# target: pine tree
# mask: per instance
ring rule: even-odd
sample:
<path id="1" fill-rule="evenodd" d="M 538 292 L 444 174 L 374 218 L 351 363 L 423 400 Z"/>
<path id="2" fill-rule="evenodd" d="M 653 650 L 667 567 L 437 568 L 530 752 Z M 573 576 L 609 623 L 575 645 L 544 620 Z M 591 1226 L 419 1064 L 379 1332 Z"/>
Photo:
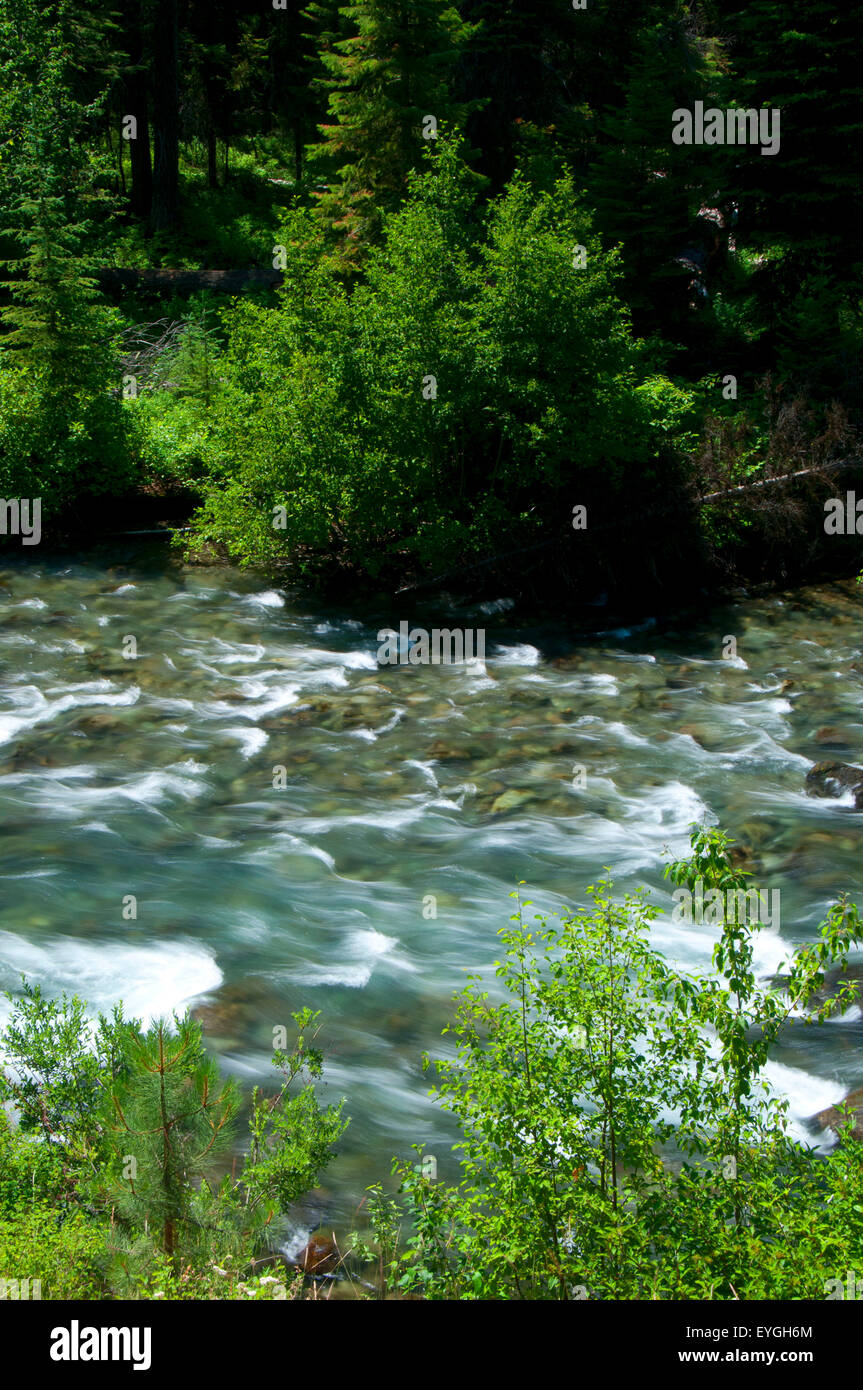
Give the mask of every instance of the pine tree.
<path id="1" fill-rule="evenodd" d="M 692 273 L 678 261 L 705 193 L 705 170 L 700 150 L 672 144 L 672 111 L 705 96 L 709 78 L 705 61 L 684 27 L 685 16 L 679 7 L 661 15 L 655 6 L 651 22 L 640 29 L 627 75 L 623 108 L 608 113 L 600 124 L 604 147 L 588 177 L 588 189 L 597 209 L 597 225 L 608 242 L 622 244 L 627 296 L 641 331 L 680 332 L 680 318 L 686 314 L 686 287 Z"/>
<path id="2" fill-rule="evenodd" d="M 308 14 L 303 10 L 302 0 L 292 0 L 287 9 L 278 12 L 268 53 L 267 78 L 272 94 L 272 109 L 282 128 L 290 131 L 293 137 L 295 173 L 297 181 L 302 177 L 305 147 L 318 121 L 325 113 L 321 106 L 321 97 L 311 84 L 316 62 L 315 41 L 308 31 Z"/>
<path id="3" fill-rule="evenodd" d="M 121 159 L 124 145 L 128 143 L 131 174 L 130 206 L 133 213 L 145 221 L 149 216 L 152 198 L 152 167 L 149 128 L 149 76 L 145 59 L 146 51 L 146 5 L 142 3 L 126 10 L 123 31 L 125 58 L 121 93 L 122 111 L 118 113 L 124 118 L 131 116 L 135 122 L 134 138 L 121 143 Z"/>
<path id="4" fill-rule="evenodd" d="M 19 196 L 12 210 L 25 225 L 6 230 L 19 244 L 24 254 L 5 263 L 17 270 L 19 278 L 0 282 L 12 294 L 12 302 L 0 312 L 0 321 L 8 331 L 0 341 L 0 354 L 12 368 L 26 369 L 44 383 L 46 390 L 61 390 L 70 393 L 105 389 L 111 376 L 116 379 L 116 357 L 110 339 L 116 327 L 116 314 L 102 302 L 89 257 L 81 249 L 91 224 L 87 222 L 70 222 L 65 219 L 66 198 L 60 193 L 43 190 Z"/>
<path id="5" fill-rule="evenodd" d="M 545 148 L 559 149 L 562 129 L 577 118 L 576 108 L 583 95 L 572 82 L 576 46 L 584 17 L 556 0 L 536 0 L 528 7 L 515 0 L 466 0 L 459 9 L 473 29 L 458 75 L 458 94 L 475 97 L 467 126 L 468 139 L 480 152 L 477 168 L 490 180 L 490 193 L 499 193 L 512 174 L 518 160 L 520 137 L 541 129 Z"/>
<path id="6" fill-rule="evenodd" d="M 780 151 L 767 158 L 750 149 L 738 150 L 726 166 L 725 196 L 739 205 L 736 241 L 759 261 L 751 282 L 767 331 L 762 340 L 765 368 L 779 360 L 780 372 L 816 388 L 819 395 L 860 390 L 859 356 L 863 333 L 860 311 L 863 276 L 859 229 L 863 212 L 860 172 L 863 132 L 860 38 L 863 31 L 863 4 L 836 0 L 812 0 L 789 15 L 779 0 L 727 0 L 722 10 L 732 66 L 728 84 L 741 106 L 778 108 L 781 118 Z"/>
<path id="7" fill-rule="evenodd" d="M 159 1234 L 154 1238 L 162 1253 L 177 1267 L 190 1222 L 196 1185 L 211 1170 L 214 1160 L 232 1140 L 239 1098 L 235 1081 L 221 1082 L 215 1060 L 206 1056 L 202 1045 L 200 1025 L 189 1018 L 175 1019 L 175 1033 L 161 1020 L 144 1034 L 128 1030 L 128 1075 L 113 1088 L 111 1126 L 120 1173 L 111 1186 L 116 1210 L 139 1233 L 143 1228 Z"/>
<path id="8" fill-rule="evenodd" d="M 155 0 L 154 20 L 152 37 L 153 51 L 152 81 L 153 179 L 150 220 L 153 231 L 171 230 L 179 220 L 179 51 L 178 0 Z"/>
<path id="9" fill-rule="evenodd" d="M 69 32 L 59 23 L 51 28 L 10 0 L 0 0 L 0 86 L 12 115 L 0 199 L 0 266 L 8 273 L 0 283 L 0 492 L 40 498 L 48 513 L 87 493 L 125 490 L 133 475 L 119 393 L 120 371 L 115 341 L 118 315 L 99 298 L 94 271 L 103 254 L 115 200 L 108 190 L 113 173 L 100 136 L 104 102 L 91 96 L 73 65 Z"/>
<path id="10" fill-rule="evenodd" d="M 103 388 L 112 365 L 110 338 L 114 316 L 100 301 L 92 269 L 103 226 L 115 203 L 104 187 L 105 160 L 90 159 L 84 146 L 103 108 L 97 99 L 86 104 L 75 94 L 76 78 L 70 68 L 69 35 L 60 27 L 49 31 L 31 23 L 25 29 L 17 19 L 0 30 L 0 70 L 15 92 L 15 122 L 1 234 L 17 253 L 3 259 L 13 278 L 0 282 L 12 301 L 0 310 L 0 322 L 6 331 L 0 339 L 0 354 L 11 368 L 25 368 L 53 388 L 62 384 L 66 392 Z M 14 36 L 26 40 L 23 54 L 15 54 L 10 47 Z"/>
<path id="11" fill-rule="evenodd" d="M 377 236 L 382 212 L 395 207 L 404 193 L 407 173 L 418 166 L 427 143 L 422 132 L 425 117 L 433 117 L 438 125 L 462 123 L 467 111 L 450 97 L 451 77 L 461 48 L 471 31 L 447 0 L 362 0 L 341 9 L 338 14 L 356 28 L 353 37 L 334 39 L 331 50 L 320 53 L 328 75 L 330 123 L 319 126 L 324 140 L 309 150 L 310 157 L 334 170 L 325 192 L 317 193 L 319 216 L 342 237 L 346 260 L 356 260 L 362 247 Z"/>
<path id="12" fill-rule="evenodd" d="M 812 0 L 789 15 L 779 0 L 740 0 L 726 7 L 725 22 L 730 34 L 730 53 L 740 104 L 781 109 L 781 146 L 778 155 L 738 160 L 733 173 L 741 209 L 739 236 L 745 239 L 756 226 L 764 244 L 782 245 L 790 278 L 820 262 L 844 275 L 860 263 L 859 232 L 861 209 L 860 157 L 863 150 L 863 128 L 860 41 L 863 30 L 863 4 L 834 0 Z"/>

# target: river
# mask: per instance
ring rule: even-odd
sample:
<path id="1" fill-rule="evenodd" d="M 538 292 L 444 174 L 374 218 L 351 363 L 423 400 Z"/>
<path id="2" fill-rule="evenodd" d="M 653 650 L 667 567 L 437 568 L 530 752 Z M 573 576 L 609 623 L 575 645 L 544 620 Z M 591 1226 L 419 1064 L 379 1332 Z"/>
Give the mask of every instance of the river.
<path id="1" fill-rule="evenodd" d="M 849 800 L 816 800 L 804 794 L 805 771 L 822 756 L 858 761 L 863 753 L 863 592 L 850 582 L 715 606 L 684 627 L 661 621 L 580 638 L 559 624 L 514 628 L 507 596 L 481 607 L 420 611 L 406 601 L 364 616 L 298 600 L 241 570 L 181 567 L 159 546 L 5 562 L 0 573 L 0 798 L 2 805 L 0 988 L 15 990 L 23 973 L 50 992 L 75 991 L 99 1009 L 122 997 L 130 1014 L 150 1018 L 194 1004 L 224 1068 L 247 1084 L 268 1079 L 273 1030 L 304 1004 L 322 1011 L 327 1097 L 346 1096 L 351 1122 L 335 1162 L 287 1240 L 292 1249 L 321 1220 L 345 1230 L 365 1184 L 388 1178 L 391 1157 L 424 1142 L 446 1176 L 453 1173 L 451 1122 L 428 1100 L 420 1053 L 441 1049 L 452 994 L 471 972 L 491 970 L 518 880 L 543 910 L 580 903 L 583 887 L 610 865 L 620 892 L 646 882 L 660 906 L 671 907 L 663 856 L 685 853 L 693 820 L 719 822 L 748 848 L 761 886 L 781 891 L 781 927 L 758 936 L 758 969 L 769 976 L 792 945 L 812 939 L 836 892 L 859 889 L 862 818 Z M 795 1126 L 863 1081 L 863 1024 L 858 1013 L 818 1029 L 791 1028 L 770 1070 L 771 1081 L 789 1096 Z M 401 622 L 486 628 L 486 660 L 459 666 L 378 666 L 377 630 Z M 688 968 L 708 964 L 716 928 L 665 919 L 654 928 L 661 949 Z"/>

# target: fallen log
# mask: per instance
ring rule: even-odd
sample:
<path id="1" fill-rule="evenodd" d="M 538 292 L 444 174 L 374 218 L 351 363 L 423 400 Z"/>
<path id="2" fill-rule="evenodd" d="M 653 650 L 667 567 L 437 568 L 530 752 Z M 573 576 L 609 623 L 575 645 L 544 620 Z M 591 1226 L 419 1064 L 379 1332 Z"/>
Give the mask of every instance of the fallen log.
<path id="1" fill-rule="evenodd" d="M 115 294 L 136 290 L 191 292 L 206 289 L 227 294 L 239 294 L 252 289 L 276 288 L 282 283 L 283 273 L 276 269 L 261 268 L 218 270 L 208 270 L 105 267 L 96 272 L 97 284 L 104 293 Z"/>

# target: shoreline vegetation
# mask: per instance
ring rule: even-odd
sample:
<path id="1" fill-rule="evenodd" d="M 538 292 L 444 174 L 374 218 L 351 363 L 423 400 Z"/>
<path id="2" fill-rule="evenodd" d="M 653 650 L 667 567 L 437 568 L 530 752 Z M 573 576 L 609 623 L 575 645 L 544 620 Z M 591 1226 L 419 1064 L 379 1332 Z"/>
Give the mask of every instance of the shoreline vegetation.
<path id="1" fill-rule="evenodd" d="M 836 900 L 813 943 L 791 952 L 784 971 L 765 987 L 753 971 L 753 947 L 761 923 L 731 839 L 720 830 L 693 827 L 690 856 L 665 868 L 678 890 L 716 892 L 750 906 L 722 917 L 709 969 L 693 975 L 676 969 L 649 943 L 650 926 L 660 914 L 642 890 L 616 901 L 609 877 L 588 888 L 586 906 L 553 919 L 534 914 L 518 888 L 510 925 L 502 930 L 497 989 L 476 975 L 457 998 L 446 1059 L 423 1059 L 434 1080 L 433 1097 L 459 1120 L 458 1181 L 447 1181 L 420 1145 L 366 1192 L 352 1232 L 317 1231 L 293 1261 L 278 1252 L 280 1223 L 336 1157 L 347 1101 L 322 1105 L 317 1089 L 325 1070 L 319 1014 L 295 1013 L 296 1037 L 274 1030 L 275 1089 L 255 1087 L 250 1097 L 220 1075 L 191 1016 L 141 1026 L 116 1009 L 91 1025 L 80 999 L 49 1000 L 25 982 L 3 1034 L 0 1096 L 18 1115 L 0 1119 L 0 1266 L 8 1280 L 37 1279 L 42 1299 L 307 1299 L 544 1300 L 817 1299 L 843 1296 L 846 1274 L 863 1260 L 863 1141 L 854 1099 L 812 1119 L 813 1132 L 830 1124 L 839 1140 L 827 1153 L 793 1138 L 786 1104 L 766 1082 L 765 1068 L 779 1034 L 841 1016 L 858 996 L 859 981 L 847 957 L 863 944 L 863 922 L 847 895 Z"/>
<path id="2" fill-rule="evenodd" d="M 3 499 L 39 499 L 47 544 L 94 534 L 112 514 L 129 533 L 174 510 L 186 559 L 225 558 L 331 596 L 440 588 L 484 599 L 506 590 L 518 601 L 567 611 L 607 594 L 613 606 L 673 607 L 680 595 L 730 584 L 799 583 L 859 569 L 855 535 L 830 525 L 830 505 L 862 488 L 859 266 L 852 253 L 861 190 L 848 176 L 842 87 L 856 82 L 856 11 L 825 3 L 780 46 L 781 17 L 771 0 L 726 8 L 638 3 L 623 21 L 601 0 L 587 14 L 547 12 L 506 21 L 482 0 L 425 0 L 406 30 L 385 0 L 352 6 L 287 4 L 263 22 L 257 12 L 145 11 L 116 23 L 102 8 L 4 2 L 0 8 L 3 152 L 0 246 L 0 487 Z M 703 107 L 748 117 L 784 105 L 781 149 L 676 144 L 671 113 Z M 804 204 L 797 195 L 802 170 L 816 185 Z"/>

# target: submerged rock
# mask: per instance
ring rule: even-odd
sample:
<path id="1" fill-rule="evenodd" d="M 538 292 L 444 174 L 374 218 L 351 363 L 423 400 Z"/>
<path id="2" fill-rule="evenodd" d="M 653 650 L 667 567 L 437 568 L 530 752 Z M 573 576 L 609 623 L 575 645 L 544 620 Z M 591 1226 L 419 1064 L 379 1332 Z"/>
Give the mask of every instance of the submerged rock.
<path id="1" fill-rule="evenodd" d="M 469 760 L 471 755 L 467 751 L 453 747 L 440 738 L 434 740 L 428 750 L 428 757 L 437 761 L 460 761 Z"/>
<path id="2" fill-rule="evenodd" d="M 535 795 L 531 790 L 511 789 L 504 792 L 496 798 L 491 807 L 491 814 L 498 815 L 517 808 L 535 799 Z"/>
<path id="3" fill-rule="evenodd" d="M 206 1035 L 225 1039 L 238 1039 L 252 1036 L 261 1016 L 262 1007 L 266 1005 L 272 1006 L 272 989 L 265 981 L 251 978 L 222 986 L 217 991 L 209 992 L 193 1005 L 191 1012 L 192 1017 L 201 1024 Z"/>
<path id="4" fill-rule="evenodd" d="M 828 725 L 820 727 L 814 734 L 814 741 L 822 747 L 842 752 L 851 751 L 852 745 L 844 731 L 836 726 Z"/>
<path id="5" fill-rule="evenodd" d="M 863 767 L 836 761 L 825 760 L 814 764 L 807 774 L 806 781 L 808 794 L 820 797 L 838 797 L 846 790 L 851 789 L 855 795 L 855 810 L 863 810 Z"/>

